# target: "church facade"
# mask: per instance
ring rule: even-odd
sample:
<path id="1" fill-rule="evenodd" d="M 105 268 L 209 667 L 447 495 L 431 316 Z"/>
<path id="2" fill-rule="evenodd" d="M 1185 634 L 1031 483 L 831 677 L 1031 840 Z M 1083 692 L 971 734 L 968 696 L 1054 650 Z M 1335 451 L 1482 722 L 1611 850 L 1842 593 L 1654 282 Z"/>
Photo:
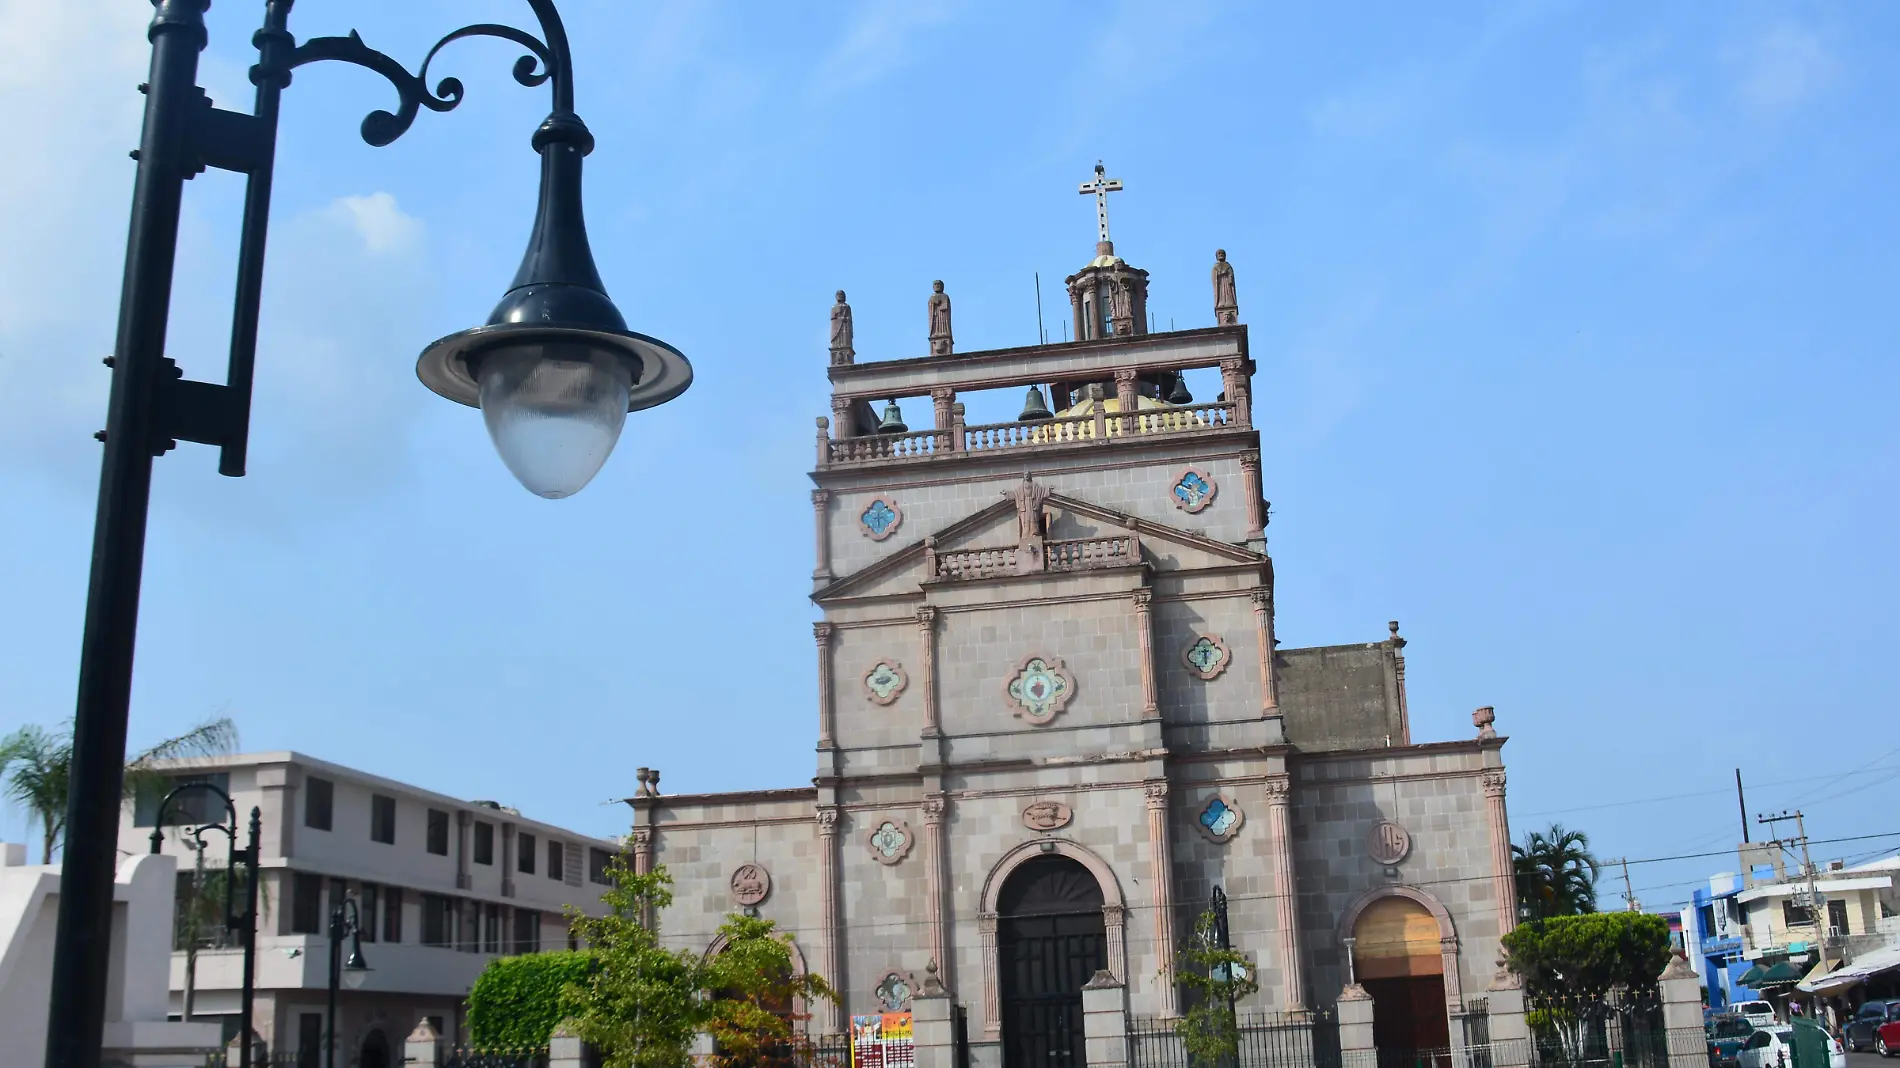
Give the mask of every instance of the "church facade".
<path id="1" fill-rule="evenodd" d="M 1060 1047 L 1081 1056 L 1081 986 L 1107 972 L 1135 1016 L 1177 1015 L 1176 954 L 1218 887 L 1226 896 L 1231 944 L 1252 959 L 1261 988 L 1241 1009 L 1316 1013 L 1366 991 L 1390 1042 L 1443 1047 L 1465 1008 L 1494 978 L 1501 934 L 1516 921 L 1501 747 L 1488 708 L 1474 713 L 1474 737 L 1415 742 L 1406 709 L 1404 643 L 1394 622 L 1364 643 L 1280 648 L 1263 481 L 1273 468 L 1255 425 L 1254 367 L 1224 253 L 1214 267 L 1215 326 L 1160 334 L 1145 330 L 1147 275 L 1116 257 L 1104 221 L 1096 258 L 1069 280 L 1075 342 L 973 353 L 950 352 L 949 300 L 931 296 L 931 357 L 858 362 L 843 292 L 832 315 L 832 415 L 817 421 L 814 505 L 815 774 L 809 787 L 761 792 L 666 796 L 642 770 L 629 846 L 637 870 L 664 864 L 675 878 L 675 903 L 659 921 L 666 944 L 706 952 L 725 913 L 753 909 L 793 936 L 799 965 L 830 980 L 845 1003 L 815 1009 L 814 1031 L 842 1032 L 846 1015 L 905 1009 L 910 996 L 940 983 L 964 1019 L 973 1064 L 1015 1068 Z M 1007 387 L 1030 393 L 1019 422 L 967 425 L 958 395 Z M 1196 403 L 1180 372 L 1218 368 L 1225 391 Z M 933 426 L 911 431 L 896 413 L 896 401 L 929 402 Z"/>

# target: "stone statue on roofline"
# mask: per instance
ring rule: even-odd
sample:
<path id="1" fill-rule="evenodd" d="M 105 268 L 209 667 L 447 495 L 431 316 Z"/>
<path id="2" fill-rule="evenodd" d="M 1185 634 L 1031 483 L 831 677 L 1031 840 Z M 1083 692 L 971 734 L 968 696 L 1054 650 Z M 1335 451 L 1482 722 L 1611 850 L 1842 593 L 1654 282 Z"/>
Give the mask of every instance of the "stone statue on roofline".
<path id="1" fill-rule="evenodd" d="M 936 279 L 933 283 L 933 292 L 927 302 L 930 352 L 934 356 L 942 356 L 951 354 L 953 347 L 951 320 L 951 303 L 944 289 L 944 282 Z"/>
<path id="2" fill-rule="evenodd" d="M 1224 249 L 1216 250 L 1216 261 L 1212 269 L 1212 277 L 1217 325 L 1234 325 L 1238 323 L 1238 309 L 1233 267 L 1228 263 Z"/>
<path id="3" fill-rule="evenodd" d="M 852 363 L 854 358 L 852 309 L 846 300 L 846 293 L 841 289 L 836 292 L 836 300 L 830 312 L 830 342 L 831 364 L 836 365 L 847 365 Z"/>

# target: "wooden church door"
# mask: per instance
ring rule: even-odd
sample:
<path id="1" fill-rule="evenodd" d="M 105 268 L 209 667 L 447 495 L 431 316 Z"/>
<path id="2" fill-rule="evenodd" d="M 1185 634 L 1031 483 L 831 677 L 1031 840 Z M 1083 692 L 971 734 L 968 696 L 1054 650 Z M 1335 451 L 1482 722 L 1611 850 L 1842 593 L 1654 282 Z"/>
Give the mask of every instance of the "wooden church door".
<path id="1" fill-rule="evenodd" d="M 1008 876 L 999 899 L 998 949 L 1004 1068 L 1085 1068 L 1082 989 L 1096 971 L 1106 966 L 1106 939 L 1102 892 L 1093 875 L 1079 863 L 1066 857 L 1050 856 L 1027 861 Z"/>

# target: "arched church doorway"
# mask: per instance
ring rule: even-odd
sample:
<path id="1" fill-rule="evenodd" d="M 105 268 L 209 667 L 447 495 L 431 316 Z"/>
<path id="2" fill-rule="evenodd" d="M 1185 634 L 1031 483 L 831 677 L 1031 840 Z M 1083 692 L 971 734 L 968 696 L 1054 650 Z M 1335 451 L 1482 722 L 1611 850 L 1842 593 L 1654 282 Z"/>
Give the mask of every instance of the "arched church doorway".
<path id="1" fill-rule="evenodd" d="M 1082 988 L 1107 961 L 1104 894 L 1094 875 L 1081 862 L 1054 854 L 1025 861 L 1010 872 L 999 894 L 997 934 L 1004 1068 L 1084 1068 Z"/>
<path id="2" fill-rule="evenodd" d="M 1379 898 L 1363 908 L 1354 925 L 1354 970 L 1356 978 L 1374 1001 L 1374 1040 L 1380 1051 L 1446 1050 L 1450 1042 L 1440 922 L 1424 904 L 1403 895 Z"/>
<path id="3" fill-rule="evenodd" d="M 364 1039 L 360 1050 L 358 1062 L 360 1068 L 390 1068 L 390 1047 L 386 1034 L 379 1028 L 371 1030 Z"/>

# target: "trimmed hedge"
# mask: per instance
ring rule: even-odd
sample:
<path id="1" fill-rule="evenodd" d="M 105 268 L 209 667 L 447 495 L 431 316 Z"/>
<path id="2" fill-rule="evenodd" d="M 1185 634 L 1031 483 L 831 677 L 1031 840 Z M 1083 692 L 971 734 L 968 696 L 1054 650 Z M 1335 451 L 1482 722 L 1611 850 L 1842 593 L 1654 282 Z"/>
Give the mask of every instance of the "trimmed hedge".
<path id="1" fill-rule="evenodd" d="M 593 963 L 592 954 L 581 951 L 557 951 L 494 959 L 476 980 L 467 999 L 470 1040 L 474 1046 L 486 1049 L 528 1048 L 545 1046 L 554 1027 L 576 1009 L 565 992 L 570 983 L 585 983 Z"/>

